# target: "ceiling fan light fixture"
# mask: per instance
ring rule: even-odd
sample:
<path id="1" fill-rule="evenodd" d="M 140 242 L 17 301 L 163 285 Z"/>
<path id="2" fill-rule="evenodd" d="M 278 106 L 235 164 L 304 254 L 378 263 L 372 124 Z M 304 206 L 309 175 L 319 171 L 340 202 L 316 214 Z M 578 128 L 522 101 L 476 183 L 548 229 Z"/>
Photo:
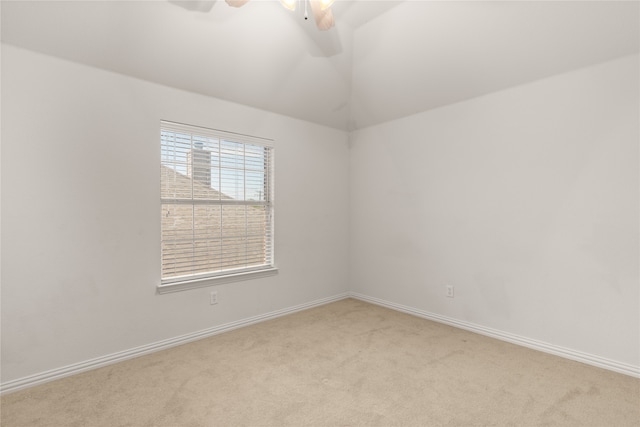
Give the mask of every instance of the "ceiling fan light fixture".
<path id="1" fill-rule="evenodd" d="M 226 2 L 229 6 L 236 7 L 240 7 L 247 3 L 250 0 L 226 0 Z"/>
<path id="2" fill-rule="evenodd" d="M 321 8 L 323 11 L 327 9 L 328 8 L 330 8 L 335 1 L 336 0 L 320 0 Z"/>
<path id="3" fill-rule="evenodd" d="M 334 18 L 331 9 L 327 8 L 328 9 L 323 10 L 321 4 L 323 0 L 309 0 L 309 3 L 316 22 L 316 25 L 319 30 L 324 31 L 328 30 L 334 26 L 335 24 Z"/>
<path id="4" fill-rule="evenodd" d="M 287 9 L 293 11 L 295 10 L 296 6 L 297 0 L 280 0 L 281 4 Z"/>

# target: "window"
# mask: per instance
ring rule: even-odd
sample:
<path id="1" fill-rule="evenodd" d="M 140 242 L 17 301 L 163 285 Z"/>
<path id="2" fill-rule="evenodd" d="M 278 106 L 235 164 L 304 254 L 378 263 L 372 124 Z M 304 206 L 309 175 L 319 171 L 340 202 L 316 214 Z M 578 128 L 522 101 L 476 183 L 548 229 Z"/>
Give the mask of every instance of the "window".
<path id="1" fill-rule="evenodd" d="M 212 284 L 201 281 L 214 278 L 239 280 L 255 274 L 274 274 L 273 230 L 273 148 L 270 140 L 170 122 L 161 121 L 161 234 L 162 282 L 159 289 L 171 291 Z"/>

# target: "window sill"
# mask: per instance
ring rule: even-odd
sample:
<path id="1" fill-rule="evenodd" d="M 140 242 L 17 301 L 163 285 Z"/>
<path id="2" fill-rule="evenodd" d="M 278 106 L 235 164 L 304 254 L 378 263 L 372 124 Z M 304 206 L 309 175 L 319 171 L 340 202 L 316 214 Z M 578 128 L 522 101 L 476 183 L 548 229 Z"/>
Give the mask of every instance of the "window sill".
<path id="1" fill-rule="evenodd" d="M 157 285 L 157 290 L 158 294 L 162 294 L 178 292 L 193 289 L 218 285 L 222 284 L 266 277 L 275 275 L 278 273 L 278 269 L 274 267 L 266 269 L 254 271 L 238 273 L 220 276 L 188 280 Z"/>

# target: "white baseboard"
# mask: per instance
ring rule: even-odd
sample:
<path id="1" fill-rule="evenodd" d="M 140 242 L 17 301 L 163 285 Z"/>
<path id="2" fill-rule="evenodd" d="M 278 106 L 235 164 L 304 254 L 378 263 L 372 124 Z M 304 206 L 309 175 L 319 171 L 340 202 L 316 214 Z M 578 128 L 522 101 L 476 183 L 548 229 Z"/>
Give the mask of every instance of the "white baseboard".
<path id="1" fill-rule="evenodd" d="M 608 359 L 547 343 L 510 333 L 451 318 L 369 296 L 353 292 L 348 292 L 349 297 L 395 310 L 476 333 L 536 350 L 612 371 L 635 377 L 640 378 L 640 367 Z"/>
<path id="2" fill-rule="evenodd" d="M 0 384 L 0 394 L 8 393 L 65 377 L 127 360 L 240 328 L 304 310 L 344 299 L 349 297 L 462 329 L 558 356 L 631 376 L 640 378 L 640 367 L 631 365 L 550 344 L 513 334 L 436 314 L 354 292 L 348 292 L 333 296 L 225 324 L 142 346 L 47 371 Z"/>
<path id="3" fill-rule="evenodd" d="M 349 297 L 348 292 L 330 297 L 259 315 L 176 337 L 104 356 L 39 373 L 0 384 L 0 394 L 10 393 L 15 391 L 80 373 L 159 351 L 243 327 L 269 320 L 279 317 L 344 299 Z"/>

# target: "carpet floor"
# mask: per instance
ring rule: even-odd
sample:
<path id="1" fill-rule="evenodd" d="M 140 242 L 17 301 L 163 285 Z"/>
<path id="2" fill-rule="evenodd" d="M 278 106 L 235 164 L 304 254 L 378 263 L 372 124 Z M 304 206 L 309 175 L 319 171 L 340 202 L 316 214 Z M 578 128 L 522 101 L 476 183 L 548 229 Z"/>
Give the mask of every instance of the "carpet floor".
<path id="1" fill-rule="evenodd" d="M 5 395 L 0 399 L 2 427 L 75 426 L 90 427 L 111 426 L 434 426 L 640 426 L 640 380 L 507 343 L 352 299 L 346 299 L 152 354 Z"/>

